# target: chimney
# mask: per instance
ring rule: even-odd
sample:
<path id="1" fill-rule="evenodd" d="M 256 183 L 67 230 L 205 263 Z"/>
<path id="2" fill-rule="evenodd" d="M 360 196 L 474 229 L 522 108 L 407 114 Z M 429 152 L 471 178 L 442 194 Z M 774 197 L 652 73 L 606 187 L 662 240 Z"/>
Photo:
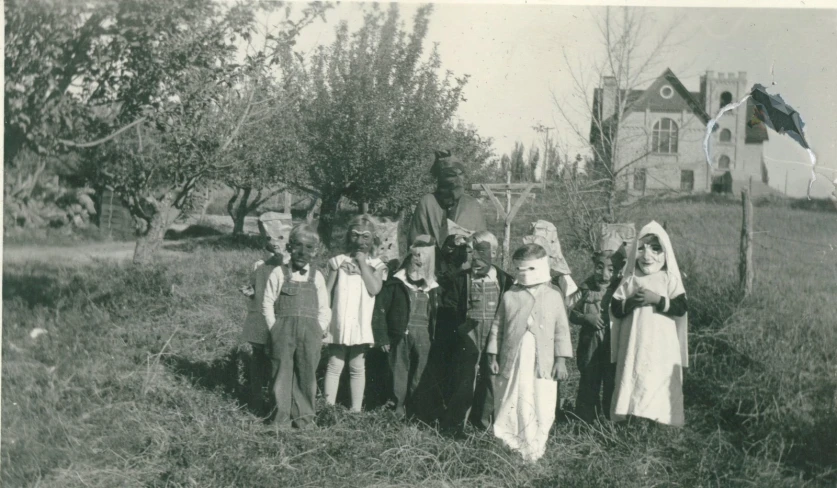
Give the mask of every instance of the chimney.
<path id="1" fill-rule="evenodd" d="M 612 76 L 604 76 L 602 79 L 602 85 L 601 114 L 602 120 L 606 120 L 615 114 L 616 110 L 617 89 L 618 89 L 616 78 Z"/>

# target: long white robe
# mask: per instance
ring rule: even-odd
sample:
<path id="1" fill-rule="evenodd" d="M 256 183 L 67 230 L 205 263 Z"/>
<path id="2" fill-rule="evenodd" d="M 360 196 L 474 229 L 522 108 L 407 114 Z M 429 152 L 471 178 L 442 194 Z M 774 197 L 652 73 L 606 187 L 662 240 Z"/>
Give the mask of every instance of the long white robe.
<path id="1" fill-rule="evenodd" d="M 673 319 L 665 315 L 655 312 L 654 307 L 646 306 L 634 310 L 632 314 L 618 322 L 612 331 L 612 340 L 616 347 L 616 378 L 610 417 L 617 422 L 629 415 L 647 418 L 663 424 L 682 426 L 685 422 L 682 390 L 683 364 L 677 326 Z M 625 294 L 630 297 L 641 286 L 662 296 L 668 296 L 673 285 L 671 276 L 663 270 L 648 276 L 633 276 L 623 285 Z"/>
<path id="2" fill-rule="evenodd" d="M 682 387 L 683 381 L 683 368 L 688 366 L 687 329 L 687 316 L 673 317 L 656 312 L 652 306 L 637 307 L 630 315 L 621 319 L 612 317 L 611 332 L 611 360 L 616 363 L 615 387 L 611 407 L 611 419 L 615 421 L 623 420 L 628 415 L 647 418 L 663 424 L 678 426 L 684 425 L 685 421 Z M 657 236 L 665 252 L 666 258 L 666 269 L 647 275 L 635 268 L 636 254 L 636 242 L 631 250 L 626 267 L 626 277 L 614 294 L 614 299 L 623 301 L 630 297 L 641 287 L 669 299 L 685 293 L 680 273 L 668 235 L 658 223 L 652 221 L 639 232 L 637 241 L 650 233 Z"/>
<path id="3" fill-rule="evenodd" d="M 509 379 L 499 374 L 496 378 L 496 390 L 499 394 L 496 398 L 494 431 L 495 435 L 511 448 L 520 452 L 525 460 L 534 462 L 541 458 L 545 451 L 550 429 L 555 419 L 555 410 L 557 399 L 556 381 L 548 378 L 537 378 L 537 352 L 535 335 L 528 331 L 523 335 Z"/>

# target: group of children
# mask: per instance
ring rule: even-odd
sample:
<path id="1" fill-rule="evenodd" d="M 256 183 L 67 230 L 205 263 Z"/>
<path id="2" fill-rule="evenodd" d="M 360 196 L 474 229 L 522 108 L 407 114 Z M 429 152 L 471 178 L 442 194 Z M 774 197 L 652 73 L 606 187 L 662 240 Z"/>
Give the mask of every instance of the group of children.
<path id="1" fill-rule="evenodd" d="M 360 412 L 367 387 L 366 354 L 375 349 L 386 355 L 388 367 L 368 371 L 378 380 L 397 415 L 438 422 L 455 436 L 461 436 L 468 421 L 481 430 L 491 428 L 497 437 L 531 461 L 541 458 L 556 414 L 559 382 L 568 378 L 567 361 L 573 357 L 569 323 L 580 325 L 576 355 L 581 375 L 575 414 L 588 423 L 600 416 L 619 420 L 632 415 L 675 426 L 683 425 L 682 368 L 687 366 L 686 296 L 667 232 L 654 221 L 643 228 L 632 244 L 594 253 L 595 273 L 568 294 L 566 283 L 572 279 L 553 272 L 546 246 L 529 241 L 513 253 L 511 275 L 495 264 L 499 242 L 486 230 L 467 237 L 451 236 L 440 249 L 429 234 L 415 237 L 403 262 L 393 267 L 373 255 L 378 243 L 376 219 L 362 214 L 349 222 L 344 253 L 328 260 L 326 277 L 310 263 L 320 248 L 317 231 L 305 223 L 293 228 L 286 249 L 291 258 L 284 263 L 274 243 L 267 246 L 273 257 L 257 262 L 253 274 L 253 291 L 242 338 L 250 344 L 250 408 L 265 415 L 262 386 L 272 381 L 276 423 L 302 427 L 314 421 L 317 386 L 316 373 L 324 343 L 328 356 L 324 387 L 326 402 L 335 404 L 343 368 L 348 361 L 351 410 Z"/>

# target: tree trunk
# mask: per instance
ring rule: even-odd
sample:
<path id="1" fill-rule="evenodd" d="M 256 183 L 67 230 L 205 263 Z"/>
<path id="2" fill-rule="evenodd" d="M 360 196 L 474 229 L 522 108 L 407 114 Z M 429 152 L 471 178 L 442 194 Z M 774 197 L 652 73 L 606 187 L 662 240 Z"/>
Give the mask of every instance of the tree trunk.
<path id="1" fill-rule="evenodd" d="M 154 255 L 161 245 L 166 231 L 169 225 L 169 214 L 173 203 L 174 197 L 170 194 L 166 194 L 156 207 L 155 212 L 151 219 L 146 233 L 137 240 L 133 259 L 133 263 L 139 265 L 146 265 L 152 262 Z"/>
<path id="2" fill-rule="evenodd" d="M 312 197 L 311 205 L 309 207 L 306 214 L 306 222 L 310 224 L 314 219 L 314 215 L 318 205 L 320 203 L 320 199 L 316 197 Z"/>
<path id="3" fill-rule="evenodd" d="M 211 203 L 212 199 L 212 192 L 211 188 L 207 187 L 205 192 L 205 196 L 201 211 L 199 220 L 199 224 L 202 224 L 205 218 L 207 210 Z"/>
<path id="4" fill-rule="evenodd" d="M 340 192 L 335 192 L 331 194 L 326 193 L 322 194 L 322 202 L 320 212 L 320 218 L 318 227 L 318 231 L 322 241 L 325 246 L 330 246 L 332 234 L 338 211 L 338 205 L 342 196 Z"/>
<path id="5" fill-rule="evenodd" d="M 247 214 L 250 210 L 249 205 L 249 200 L 252 190 L 249 188 L 245 188 L 236 208 L 233 217 L 234 226 L 233 231 L 233 235 L 240 235 L 244 233 L 244 225 Z"/>

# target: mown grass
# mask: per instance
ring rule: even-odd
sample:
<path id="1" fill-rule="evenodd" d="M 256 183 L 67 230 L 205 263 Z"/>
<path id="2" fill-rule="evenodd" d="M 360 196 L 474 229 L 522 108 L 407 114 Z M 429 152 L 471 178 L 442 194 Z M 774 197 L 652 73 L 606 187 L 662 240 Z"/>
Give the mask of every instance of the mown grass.
<path id="1" fill-rule="evenodd" d="M 37 262 L 4 267 L 3 284 L 2 486 L 637 486 L 833 486 L 837 479 L 837 340 L 833 321 L 837 314 L 837 252 L 821 244 L 837 243 L 837 218 L 832 214 L 769 206 L 756 208 L 756 289 L 743 301 L 737 294 L 737 252 L 741 205 L 722 201 L 655 202 L 633 209 L 637 227 L 652 219 L 667 223 L 683 271 L 690 300 L 691 366 L 686 375 L 687 427 L 679 430 L 636 424 L 587 428 L 570 421 L 557 424 L 545 457 L 535 465 L 527 464 L 488 435 L 472 432 L 465 442 L 448 439 L 429 426 L 399 423 L 382 409 L 353 415 L 341 407 L 320 407 L 316 430 L 275 430 L 246 413 L 240 406 L 241 378 L 236 351 L 244 304 L 236 288 L 247 280 L 247 266 L 262 254 L 247 240 L 219 239 L 189 244 L 183 256 L 143 269 L 105 263 L 77 268 Z M 577 282 L 590 270 L 586 252 L 565 248 Z M 560 209 L 537 208 L 539 215 L 522 213 L 521 223 L 542 218 L 561 224 Z M 562 389 L 562 398 L 572 403 L 577 374 L 573 368 L 571 381 Z M 49 332 L 33 340 L 28 335 L 37 326 Z"/>

